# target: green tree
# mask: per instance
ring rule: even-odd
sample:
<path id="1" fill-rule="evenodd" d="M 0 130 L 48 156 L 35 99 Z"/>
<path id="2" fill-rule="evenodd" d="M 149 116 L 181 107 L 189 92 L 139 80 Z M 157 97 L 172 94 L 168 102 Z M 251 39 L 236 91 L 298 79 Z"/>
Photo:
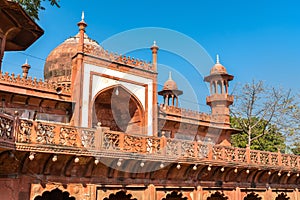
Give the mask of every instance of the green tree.
<path id="1" fill-rule="evenodd" d="M 47 1 L 45 0 L 12 0 L 19 3 L 27 13 L 28 15 L 34 19 L 39 19 L 38 15 L 41 10 L 46 10 L 44 9 L 46 8 L 41 5 L 43 1 Z M 58 0 L 48 0 L 51 5 L 54 6 L 60 7 L 58 3 L 60 1 Z"/>
<path id="2" fill-rule="evenodd" d="M 286 147 L 285 142 L 285 138 L 277 129 L 275 125 L 270 125 L 270 129 L 269 133 L 264 135 L 253 141 L 252 142 L 250 148 L 256 150 L 258 150 L 276 152 L 280 149 L 281 150 L 285 150 Z M 244 132 L 240 132 L 242 133 L 232 135 L 231 140 L 233 146 L 237 147 L 244 148 L 247 146 L 248 142 L 248 134 Z M 256 137 L 260 132 L 261 134 L 262 130 L 267 122 L 267 121 L 264 120 L 257 124 L 253 130 L 253 135 L 252 133 L 251 137 Z M 232 127 L 242 130 L 242 126 L 241 128 L 240 125 L 239 121 L 248 121 L 245 119 L 241 119 L 231 118 L 231 123 Z M 250 121 L 254 124 L 258 122 L 258 118 L 255 118 Z"/>
<path id="3" fill-rule="evenodd" d="M 296 99 L 291 93 L 291 91 L 273 87 L 266 87 L 262 81 L 257 82 L 253 81 L 252 83 L 248 83 L 235 91 L 235 101 L 231 109 L 231 115 L 233 119 L 233 125 L 237 128 L 241 129 L 242 133 L 234 136 L 233 140 L 236 146 L 245 146 L 245 143 L 252 148 L 263 150 L 270 150 L 270 147 L 265 147 L 276 143 L 278 149 L 279 148 L 283 148 L 280 137 L 291 138 L 299 135 L 299 119 L 296 117 L 299 116 L 299 104 L 295 101 Z M 241 141 L 241 144 L 237 143 Z M 270 141 L 270 145 L 267 145 Z"/>

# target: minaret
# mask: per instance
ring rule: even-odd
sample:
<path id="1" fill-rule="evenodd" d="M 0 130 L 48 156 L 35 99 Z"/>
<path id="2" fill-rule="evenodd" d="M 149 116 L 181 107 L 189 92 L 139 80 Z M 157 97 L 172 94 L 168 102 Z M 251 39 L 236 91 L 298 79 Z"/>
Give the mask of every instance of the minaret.
<path id="1" fill-rule="evenodd" d="M 28 63 L 27 60 L 27 58 L 25 62 L 22 66 L 22 77 L 25 79 L 27 79 L 28 74 L 29 70 L 31 67 Z"/>
<path id="2" fill-rule="evenodd" d="M 229 81 L 233 80 L 234 76 L 228 74 L 225 67 L 221 64 L 220 63 L 219 57 L 217 54 L 216 59 L 216 63 L 212 68 L 210 72 L 210 75 L 205 77 L 204 79 L 205 81 L 210 83 L 210 96 L 208 96 L 206 100 L 207 104 L 211 107 L 212 115 L 212 123 L 215 123 L 226 126 L 230 127 L 230 122 L 229 107 L 233 102 L 234 99 L 233 96 L 228 94 Z"/>
<path id="3" fill-rule="evenodd" d="M 84 20 L 84 12 L 82 12 L 81 21 L 77 23 L 77 24 L 79 28 L 79 34 L 78 32 L 79 38 L 77 50 L 77 54 L 76 54 L 72 63 L 71 87 L 72 93 L 72 99 L 75 103 L 76 102 L 74 110 L 73 119 L 71 120 L 71 124 L 76 126 L 80 126 L 81 124 L 81 108 L 80 101 L 78 101 L 82 96 L 83 91 L 82 87 L 83 73 L 83 68 L 84 48 L 84 41 L 85 29 L 87 25 Z"/>
<path id="4" fill-rule="evenodd" d="M 79 28 L 79 39 L 78 52 L 83 52 L 84 50 L 84 39 L 85 29 L 87 26 L 87 25 L 84 20 L 84 12 L 82 11 L 81 21 L 77 23 L 77 24 Z"/>
<path id="5" fill-rule="evenodd" d="M 152 88 L 153 86 L 153 96 L 152 100 L 153 104 L 152 105 L 153 107 L 152 111 L 153 131 L 153 136 L 157 136 L 158 134 L 158 121 L 157 116 L 158 118 L 158 112 L 157 89 L 157 53 L 159 48 L 156 43 L 156 41 L 154 41 L 152 46 L 150 48 L 152 52 L 152 58 L 153 70 L 156 74 L 154 76 L 152 82 L 153 80 Z"/>
<path id="6" fill-rule="evenodd" d="M 152 56 L 153 70 L 154 71 L 156 72 L 157 70 L 157 53 L 159 49 L 159 48 L 156 43 L 156 41 L 154 41 L 153 44 L 150 49 L 152 50 Z"/>
<path id="7" fill-rule="evenodd" d="M 164 100 L 164 106 L 173 106 L 178 107 L 178 96 L 182 95 L 183 93 L 183 91 L 179 90 L 178 89 L 176 82 L 172 79 L 172 75 L 170 70 L 169 74 L 169 78 L 164 84 L 163 90 L 158 92 L 159 95 L 163 96 Z M 171 103 L 170 101 L 171 98 Z"/>

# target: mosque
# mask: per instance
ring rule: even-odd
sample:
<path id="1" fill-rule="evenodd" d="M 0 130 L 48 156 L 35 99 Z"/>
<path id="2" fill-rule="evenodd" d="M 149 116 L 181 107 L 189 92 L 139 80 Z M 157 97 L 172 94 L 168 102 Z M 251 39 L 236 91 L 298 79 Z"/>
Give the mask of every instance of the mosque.
<path id="1" fill-rule="evenodd" d="M 213 200 L 300 200 L 299 186 L 300 156 L 232 147 L 230 141 L 230 136 L 240 132 L 230 126 L 229 108 L 235 98 L 229 94 L 229 82 L 234 78 L 218 60 L 204 79 L 210 86 L 210 94 L 206 99 L 207 104 L 211 109 L 211 113 L 203 113 L 179 108 L 180 95 L 184 92 L 171 76 L 166 81 L 161 92 L 157 88 L 157 58 L 159 54 L 159 47 L 155 42 L 149 49 L 149 55 L 152 55 L 152 62 L 148 62 L 108 52 L 86 34 L 87 24 L 83 17 L 78 23 L 79 33 L 65 40 L 48 55 L 44 67 L 44 80 L 38 80 L 29 76 L 31 67 L 28 62 L 21 66 L 23 73 L 19 75 L 0 71 L 0 199 L 43 200 Z M 5 51 L 16 51 L 26 49 L 42 35 L 43 31 L 24 11 L 18 4 L 10 1 L 0 0 L 0 66 Z M 163 102 L 158 102 L 158 95 L 163 96 Z"/>

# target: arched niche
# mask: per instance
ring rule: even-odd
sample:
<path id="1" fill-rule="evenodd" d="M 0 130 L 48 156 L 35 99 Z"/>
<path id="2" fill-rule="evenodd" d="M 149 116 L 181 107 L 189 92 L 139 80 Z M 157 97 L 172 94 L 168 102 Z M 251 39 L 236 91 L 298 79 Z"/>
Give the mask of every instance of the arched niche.
<path id="1" fill-rule="evenodd" d="M 119 192 L 108 195 L 110 196 L 103 199 L 104 200 L 138 200 L 135 198 L 133 198 L 131 194 L 126 194 L 126 192 L 124 191 L 119 191 Z"/>
<path id="2" fill-rule="evenodd" d="M 103 127 L 107 127 L 111 130 L 134 134 L 143 134 L 145 125 L 145 112 L 141 103 L 135 95 L 121 85 L 116 85 L 104 89 L 95 96 L 92 113 L 93 118 L 92 123 L 93 126 L 97 125 L 99 121 Z"/>
<path id="3" fill-rule="evenodd" d="M 51 191 L 47 191 L 43 192 L 44 193 L 40 196 L 35 197 L 34 200 L 75 200 L 75 197 L 70 197 L 70 194 L 67 192 L 66 191 L 64 192 L 57 188 Z"/>
<path id="4" fill-rule="evenodd" d="M 172 193 L 166 195 L 166 197 L 161 200 L 185 200 L 189 199 L 187 197 L 183 197 L 183 194 L 175 191 L 172 191 Z"/>
<path id="5" fill-rule="evenodd" d="M 290 197 L 287 196 L 287 194 L 283 193 L 279 194 L 278 195 L 275 199 L 276 200 L 290 200 Z"/>
<path id="6" fill-rule="evenodd" d="M 244 196 L 244 200 L 262 200 L 261 196 L 260 198 L 259 195 L 254 193 L 255 192 L 252 192 L 249 194 L 245 197 Z"/>
<path id="7" fill-rule="evenodd" d="M 216 192 L 212 194 L 211 195 L 211 196 L 206 199 L 208 200 L 228 200 L 228 196 L 227 198 L 224 194 L 217 191 L 218 192 Z"/>

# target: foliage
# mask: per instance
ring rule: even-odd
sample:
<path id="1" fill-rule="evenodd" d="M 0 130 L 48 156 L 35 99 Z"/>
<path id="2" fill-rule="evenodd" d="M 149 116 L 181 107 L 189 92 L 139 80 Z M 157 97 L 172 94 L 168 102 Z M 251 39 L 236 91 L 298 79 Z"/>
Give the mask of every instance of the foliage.
<path id="1" fill-rule="evenodd" d="M 246 144 L 253 148 L 257 148 L 262 150 L 270 150 L 269 141 L 266 140 L 274 140 L 270 142 L 280 146 L 277 147 L 282 149 L 281 140 L 282 137 L 291 138 L 297 135 L 299 131 L 299 124 L 298 126 L 299 118 L 299 107 L 294 97 L 291 93 L 291 91 L 287 91 L 279 88 L 265 86 L 262 81 L 257 82 L 253 81 L 252 83 L 247 83 L 240 89 L 238 89 L 235 95 L 235 102 L 231 109 L 231 114 L 235 121 L 234 124 L 236 127 L 241 129 L 243 133 L 234 137 L 239 137 L 241 138 L 234 139 L 237 146 L 246 146 L 244 145 L 246 139 Z M 241 144 L 237 143 L 241 141 Z M 268 148 L 264 149 L 262 147 Z"/>
<path id="2" fill-rule="evenodd" d="M 286 147 L 285 143 L 285 139 L 283 135 L 279 132 L 278 131 L 275 125 L 270 125 L 271 129 L 269 133 L 260 137 L 252 142 L 250 148 L 256 150 L 260 150 L 267 151 L 276 152 L 279 150 L 285 150 Z M 232 134 L 231 141 L 233 146 L 237 147 L 244 148 L 247 146 L 248 142 L 248 137 L 247 133 L 243 132 L 241 132 L 241 133 L 233 135 Z M 257 125 L 253 131 L 252 137 L 256 137 L 262 130 L 258 130 L 263 128 L 265 125 L 266 121 L 262 121 Z M 237 121 L 244 121 L 247 119 L 241 119 L 231 118 L 231 125 L 235 128 L 240 129 L 242 128 L 238 125 L 241 124 Z M 252 123 L 257 123 L 258 119 L 259 118 L 253 118 L 255 119 L 251 119 Z"/>
<path id="3" fill-rule="evenodd" d="M 40 10 L 46 10 L 44 9 L 46 8 L 41 5 L 42 1 L 46 1 L 44 0 L 12 0 L 19 3 L 27 13 L 28 15 L 34 19 L 39 19 L 38 15 Z M 60 1 L 58 0 L 48 0 L 52 6 L 57 6 L 58 8 L 60 7 L 58 3 Z"/>

